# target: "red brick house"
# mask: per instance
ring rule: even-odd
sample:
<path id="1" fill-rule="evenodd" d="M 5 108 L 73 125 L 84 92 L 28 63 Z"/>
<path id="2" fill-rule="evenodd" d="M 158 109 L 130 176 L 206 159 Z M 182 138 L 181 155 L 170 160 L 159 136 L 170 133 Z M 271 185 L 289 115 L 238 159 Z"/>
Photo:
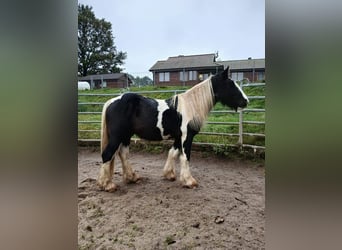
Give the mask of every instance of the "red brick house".
<path id="1" fill-rule="evenodd" d="M 216 62 L 216 54 L 203 54 L 201 55 L 195 55 L 185 56 L 181 55 L 173 57 L 170 57 L 166 60 L 161 61 L 157 61 L 150 69 L 153 75 L 153 80 L 155 85 L 162 86 L 192 86 L 208 78 L 210 74 L 215 74 L 223 70 L 223 65 Z"/>
<path id="2" fill-rule="evenodd" d="M 149 69 L 153 74 L 153 80 L 156 85 L 161 86 L 192 86 L 208 78 L 210 74 L 215 74 L 224 70 L 228 65 L 230 69 L 230 77 L 234 80 L 241 80 L 247 78 L 252 82 L 257 81 L 261 81 L 265 79 L 265 59 L 250 59 L 242 60 L 216 61 L 217 54 L 202 54 L 200 55 L 181 56 L 170 57 L 166 60 L 158 61 Z"/>
<path id="3" fill-rule="evenodd" d="M 112 74 L 104 74 L 90 75 L 83 77 L 79 77 L 78 80 L 81 81 L 87 81 L 90 85 L 92 90 L 93 89 L 102 88 L 106 87 L 111 88 L 125 88 L 130 87 L 132 83 L 132 79 L 125 73 L 114 73 Z"/>
<path id="4" fill-rule="evenodd" d="M 245 79 L 247 78 L 250 82 L 260 82 L 265 80 L 265 59 L 255 59 L 250 58 L 243 60 L 239 60 L 221 61 L 217 63 L 223 64 L 225 68 L 229 66 L 230 73 L 230 77 L 235 81 Z"/>

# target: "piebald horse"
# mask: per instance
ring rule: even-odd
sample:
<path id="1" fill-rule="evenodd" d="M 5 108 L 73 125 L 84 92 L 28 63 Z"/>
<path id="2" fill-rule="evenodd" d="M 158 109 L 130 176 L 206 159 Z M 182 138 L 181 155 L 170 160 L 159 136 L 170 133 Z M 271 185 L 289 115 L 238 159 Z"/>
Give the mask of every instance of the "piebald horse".
<path id="1" fill-rule="evenodd" d="M 178 94 L 167 100 L 152 99 L 133 93 L 126 93 L 118 97 L 110 99 L 104 104 L 102 112 L 101 131 L 101 149 L 103 165 L 102 164 L 97 182 L 101 189 L 110 192 L 116 191 L 116 186 L 112 181 L 114 170 L 114 160 L 116 155 L 119 155 L 122 163 L 124 181 L 128 183 L 138 181 L 140 177 L 134 171 L 128 159 L 130 141 L 131 137 L 135 134 L 141 138 L 152 141 L 156 141 L 173 138 L 174 142 L 168 153 L 168 157 L 163 170 L 163 176 L 167 179 L 172 181 L 176 179 L 175 161 L 178 156 L 180 160 L 180 181 L 184 187 L 194 188 L 198 185 L 197 181 L 192 177 L 189 166 L 192 141 L 194 137 L 200 130 L 213 106 L 218 102 L 231 108 L 237 110 L 246 107 L 249 101 L 247 97 L 240 87 L 232 80 L 228 76 L 228 68 L 222 72 L 210 77 L 191 88 L 184 93 Z"/>

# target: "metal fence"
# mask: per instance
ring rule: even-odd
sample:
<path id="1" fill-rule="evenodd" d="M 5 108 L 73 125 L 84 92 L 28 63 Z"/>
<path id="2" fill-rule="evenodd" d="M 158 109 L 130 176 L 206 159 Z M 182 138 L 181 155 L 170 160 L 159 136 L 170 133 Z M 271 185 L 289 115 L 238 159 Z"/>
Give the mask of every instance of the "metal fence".
<path id="1" fill-rule="evenodd" d="M 200 140 L 194 140 L 194 144 L 202 145 L 223 146 L 228 146 L 246 148 L 251 148 L 255 150 L 259 149 L 264 150 L 265 148 L 265 135 L 264 131 L 265 123 L 265 108 L 247 108 L 237 112 L 230 110 L 212 110 L 209 114 L 213 116 L 218 115 L 218 116 L 226 114 L 238 115 L 237 121 L 232 121 L 228 119 L 225 121 L 217 121 L 210 119 L 205 123 L 212 129 L 207 132 L 205 128 L 198 134 L 202 136 Z M 78 114 L 78 142 L 95 142 L 100 141 L 101 112 L 104 101 L 99 102 L 95 101 L 93 102 L 78 102 L 79 109 Z M 166 94 L 170 94 L 170 96 L 187 91 L 185 90 L 157 90 L 155 91 L 137 91 L 133 93 L 145 95 Z M 113 94 L 78 93 L 78 96 L 101 97 L 108 99 L 120 95 L 125 92 Z M 262 113 L 262 119 L 254 120 L 249 120 L 245 119 L 245 113 Z M 225 127 L 238 126 L 238 132 L 223 132 L 215 129 L 215 126 L 219 127 Z M 264 87 L 266 83 L 249 83 L 245 84 L 240 84 L 241 88 L 251 88 Z M 265 96 L 248 96 L 250 102 L 261 99 L 265 100 Z M 96 111 L 82 111 L 82 107 L 86 106 L 98 107 Z M 256 131 L 254 130 L 249 131 L 250 126 L 261 126 L 262 128 Z M 230 142 L 229 143 L 218 140 L 215 138 L 229 138 Z M 84 118 L 88 115 L 93 116 L 95 119 Z M 140 139 L 133 136 L 132 140 L 136 141 Z M 246 140 L 246 138 L 253 138 L 253 140 Z M 87 128 L 81 128 L 86 124 Z M 83 115 L 83 118 L 79 117 Z"/>

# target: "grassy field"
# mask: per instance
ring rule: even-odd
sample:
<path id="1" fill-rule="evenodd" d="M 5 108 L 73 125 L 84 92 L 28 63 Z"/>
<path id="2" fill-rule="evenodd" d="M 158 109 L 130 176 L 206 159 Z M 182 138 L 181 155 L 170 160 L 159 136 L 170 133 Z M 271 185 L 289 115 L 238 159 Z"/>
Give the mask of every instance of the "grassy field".
<path id="1" fill-rule="evenodd" d="M 238 125 L 216 124 L 206 124 L 202 129 L 200 134 L 194 138 L 194 142 L 222 144 L 236 144 L 238 141 L 238 136 L 221 135 L 221 133 L 227 133 L 238 134 Z M 101 114 L 78 114 L 78 118 L 79 122 L 78 127 L 78 139 L 100 139 L 100 131 L 81 131 L 84 130 L 100 130 L 100 123 L 80 123 L 80 121 L 92 121 L 96 122 L 101 120 Z M 114 96 L 84 96 L 80 95 L 78 98 L 78 103 L 102 103 L 118 94 L 126 92 L 124 89 L 111 89 L 107 88 L 105 89 L 90 90 L 84 91 L 79 91 L 79 94 L 109 94 Z M 189 88 L 185 87 L 161 87 L 147 86 L 149 87 L 136 88 L 130 88 L 130 92 L 143 91 L 171 91 L 168 93 L 143 93 L 144 96 L 161 99 L 166 99 L 174 95 L 176 90 L 185 90 Z M 239 113 L 233 113 L 221 112 L 219 113 L 211 112 L 208 118 L 208 122 L 239 122 Z M 250 121 L 265 122 L 265 112 L 243 112 L 243 121 Z M 243 124 L 243 133 L 252 133 L 265 134 L 265 124 Z M 243 143 L 261 146 L 265 146 L 265 137 L 254 135 L 243 135 Z M 265 86 L 252 86 L 250 87 L 244 87 L 244 92 L 249 96 L 265 96 Z M 86 105 L 78 105 L 78 112 L 101 112 L 102 109 L 102 105 L 94 104 L 88 104 Z M 256 108 L 261 109 L 265 108 L 265 99 L 251 99 L 248 109 Z M 220 104 L 217 104 L 213 110 L 216 111 L 226 111 L 230 109 Z M 208 135 L 207 132 L 214 133 L 219 133 L 215 135 Z"/>

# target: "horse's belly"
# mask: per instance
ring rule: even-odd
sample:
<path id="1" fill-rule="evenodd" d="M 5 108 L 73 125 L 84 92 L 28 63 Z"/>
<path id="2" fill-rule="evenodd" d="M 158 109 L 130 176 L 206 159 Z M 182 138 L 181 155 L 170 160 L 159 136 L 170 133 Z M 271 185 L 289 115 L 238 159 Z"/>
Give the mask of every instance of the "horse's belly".
<path id="1" fill-rule="evenodd" d="M 159 141 L 163 139 L 163 138 L 159 129 L 159 128 L 156 127 L 152 128 L 145 128 L 141 127 L 141 128 L 136 129 L 135 134 L 139 137 L 146 140 L 155 141 Z"/>

